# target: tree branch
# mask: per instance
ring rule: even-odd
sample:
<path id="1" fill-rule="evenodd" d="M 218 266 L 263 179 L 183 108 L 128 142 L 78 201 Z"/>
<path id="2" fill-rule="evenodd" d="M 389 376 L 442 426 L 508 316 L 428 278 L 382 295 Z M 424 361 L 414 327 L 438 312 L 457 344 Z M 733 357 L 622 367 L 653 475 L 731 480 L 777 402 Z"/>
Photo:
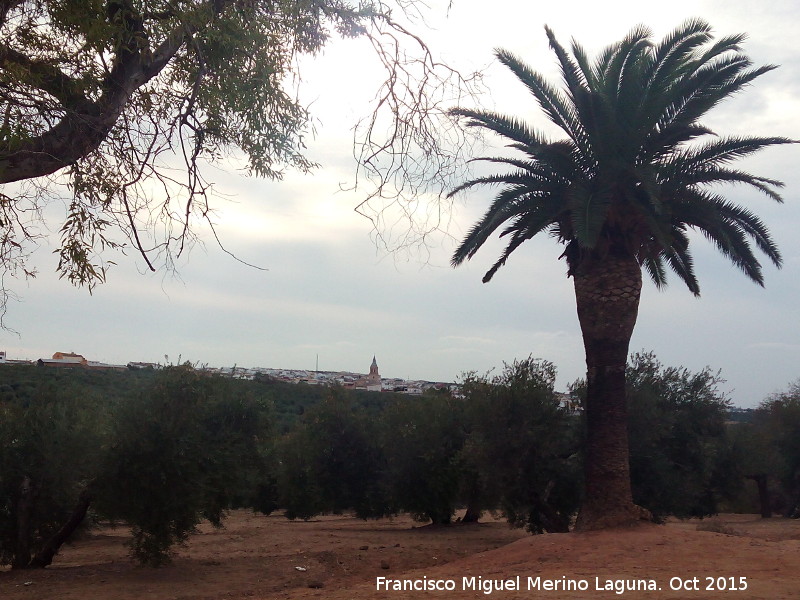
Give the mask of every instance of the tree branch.
<path id="1" fill-rule="evenodd" d="M 43 61 L 33 60 L 21 53 L 4 44 L 0 44 L 0 69 L 6 70 L 16 67 L 15 74 L 21 79 L 20 83 L 46 92 L 61 102 L 66 107 L 78 110 L 92 103 L 86 97 L 80 84 L 55 66 Z"/>
<path id="2" fill-rule="evenodd" d="M 21 4 L 25 0 L 0 0 L 0 28 L 4 25 L 7 19 L 9 13 L 15 8 Z"/>
<path id="3" fill-rule="evenodd" d="M 185 43 L 186 27 L 180 23 L 170 32 L 147 60 L 143 60 L 140 50 L 141 40 L 135 37 L 139 26 L 128 29 L 122 24 L 119 36 L 119 48 L 100 99 L 95 102 L 87 101 L 77 102 L 77 83 L 56 68 L 27 58 L 19 53 L 4 47 L 5 52 L 0 52 L 0 59 L 33 66 L 42 77 L 47 87 L 36 86 L 64 102 L 67 113 L 55 126 L 38 136 L 13 142 L 8 149 L 0 153 L 0 184 L 49 175 L 75 162 L 97 149 L 107 137 L 134 92 L 160 73 Z M 222 10 L 229 2 L 208 2 L 194 11 L 197 13 L 219 5 Z M 211 19 L 219 13 L 215 8 L 209 12 Z"/>

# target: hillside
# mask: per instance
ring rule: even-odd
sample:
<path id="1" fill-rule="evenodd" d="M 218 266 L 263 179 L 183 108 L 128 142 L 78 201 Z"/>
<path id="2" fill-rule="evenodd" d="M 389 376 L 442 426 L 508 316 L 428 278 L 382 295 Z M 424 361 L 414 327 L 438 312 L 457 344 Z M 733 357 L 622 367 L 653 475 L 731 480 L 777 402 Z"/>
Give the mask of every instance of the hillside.
<path id="1" fill-rule="evenodd" d="M 56 368 L 21 365 L 0 365 L 0 400 L 12 397 L 34 399 L 39 388 L 50 386 L 74 390 L 75 396 L 84 396 L 88 394 L 114 402 L 136 395 L 155 376 L 155 371 L 146 369 L 121 371 L 74 368 Z M 249 394 L 270 400 L 273 406 L 275 430 L 279 433 L 286 432 L 303 413 L 324 398 L 330 392 L 327 387 L 281 382 L 266 377 L 253 380 L 234 380 L 230 382 Z M 392 394 L 359 390 L 352 390 L 356 404 L 366 410 L 378 410 Z"/>

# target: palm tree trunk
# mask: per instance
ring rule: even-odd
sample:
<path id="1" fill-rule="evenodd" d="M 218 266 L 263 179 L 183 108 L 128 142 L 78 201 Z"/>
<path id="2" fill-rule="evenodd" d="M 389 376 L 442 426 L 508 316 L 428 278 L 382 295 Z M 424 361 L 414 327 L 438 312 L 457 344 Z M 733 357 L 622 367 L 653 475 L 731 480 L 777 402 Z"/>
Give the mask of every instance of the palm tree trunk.
<path id="1" fill-rule="evenodd" d="M 643 511 L 633 503 L 630 480 L 625 373 L 630 341 L 636 321 L 642 283 L 641 269 L 635 258 L 628 256 L 609 256 L 601 258 L 591 257 L 582 261 L 573 272 L 578 315 L 584 342 L 587 366 L 585 481 L 585 494 L 576 525 L 577 530 L 591 530 L 630 525 L 639 520 Z"/>

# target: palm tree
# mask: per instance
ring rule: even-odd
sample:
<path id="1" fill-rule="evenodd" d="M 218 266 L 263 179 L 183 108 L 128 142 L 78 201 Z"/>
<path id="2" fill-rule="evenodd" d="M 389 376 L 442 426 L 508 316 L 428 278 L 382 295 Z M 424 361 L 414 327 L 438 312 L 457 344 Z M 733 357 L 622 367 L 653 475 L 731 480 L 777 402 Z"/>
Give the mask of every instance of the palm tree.
<path id="1" fill-rule="evenodd" d="M 514 117 L 481 110 L 454 109 L 452 114 L 464 118 L 467 126 L 484 128 L 503 137 L 521 156 L 477 159 L 510 167 L 509 172 L 472 179 L 454 189 L 450 195 L 481 185 L 500 185 L 500 190 L 484 217 L 474 225 L 455 252 L 451 262 L 455 267 L 473 256 L 499 227 L 509 240 L 504 252 L 482 279 L 487 283 L 519 246 L 539 233 L 547 233 L 565 246 L 563 253 L 574 287 L 587 364 L 585 495 L 576 526 L 582 529 L 597 529 L 629 523 L 647 514 L 633 503 L 629 478 L 625 378 L 629 344 L 637 316 L 644 268 L 658 288 L 665 286 L 667 266 L 698 296 L 699 290 L 689 246 L 691 230 L 699 231 L 754 282 L 763 285 L 761 268 L 750 242 L 779 267 L 781 255 L 759 217 L 721 196 L 717 183 L 745 183 L 778 202 L 781 183 L 729 167 L 731 162 L 769 146 L 793 142 L 782 137 L 720 137 L 698 122 L 710 109 L 776 66 L 754 67 L 740 49 L 744 34 L 714 39 L 706 22 L 690 19 L 657 44 L 651 41 L 651 31 L 638 25 L 623 40 L 606 48 L 593 63 L 579 44 L 572 42 L 571 55 L 559 44 L 550 28 L 544 27 L 562 72 L 564 88 L 559 90 L 509 52 L 499 49 L 495 54 L 531 92 L 543 111 L 567 136 L 555 141 Z"/>

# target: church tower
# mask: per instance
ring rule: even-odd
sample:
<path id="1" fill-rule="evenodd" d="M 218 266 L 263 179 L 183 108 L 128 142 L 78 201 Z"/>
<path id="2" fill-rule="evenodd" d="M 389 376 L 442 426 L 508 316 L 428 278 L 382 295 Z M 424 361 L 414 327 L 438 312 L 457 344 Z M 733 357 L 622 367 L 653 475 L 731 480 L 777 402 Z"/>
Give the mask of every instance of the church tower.
<path id="1" fill-rule="evenodd" d="M 375 356 L 373 356 L 373 360 L 371 364 L 369 374 L 367 378 L 370 384 L 374 384 L 375 383 L 380 384 L 381 380 L 380 373 L 379 375 L 378 367 Z"/>
<path id="2" fill-rule="evenodd" d="M 381 377 L 379 373 L 376 359 L 373 355 L 373 359 L 370 367 L 369 374 L 364 377 L 358 379 L 354 384 L 354 389 L 364 389 L 368 391 L 382 391 L 382 384 Z"/>

